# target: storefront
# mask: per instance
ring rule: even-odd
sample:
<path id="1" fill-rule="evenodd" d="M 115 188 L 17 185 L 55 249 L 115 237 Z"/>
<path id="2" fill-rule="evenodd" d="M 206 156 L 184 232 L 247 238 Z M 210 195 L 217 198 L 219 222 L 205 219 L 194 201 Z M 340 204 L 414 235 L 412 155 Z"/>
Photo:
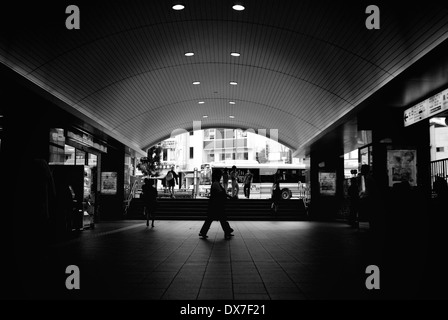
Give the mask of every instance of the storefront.
<path id="1" fill-rule="evenodd" d="M 103 144 L 95 140 L 90 134 L 82 132 L 73 128 L 68 129 L 58 128 L 51 128 L 49 136 L 49 164 L 52 171 L 56 186 L 56 190 L 60 192 L 66 188 L 69 188 L 72 195 L 73 205 L 73 210 L 65 219 L 65 229 L 68 231 L 94 227 L 95 218 L 97 211 L 97 200 L 101 175 L 99 167 L 100 159 L 102 154 L 107 152 L 107 147 Z"/>

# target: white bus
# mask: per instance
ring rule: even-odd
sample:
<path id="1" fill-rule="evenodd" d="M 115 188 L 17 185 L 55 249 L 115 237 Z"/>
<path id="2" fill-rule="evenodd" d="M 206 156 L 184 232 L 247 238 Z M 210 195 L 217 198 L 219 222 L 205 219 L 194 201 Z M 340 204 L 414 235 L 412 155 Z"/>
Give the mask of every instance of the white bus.
<path id="1" fill-rule="evenodd" d="M 221 170 L 228 169 L 229 175 L 233 165 L 237 167 L 239 190 L 238 198 L 244 198 L 244 187 L 243 183 L 245 175 L 248 169 L 253 175 L 253 182 L 251 185 L 250 198 L 257 199 L 266 199 L 271 197 L 274 180 L 276 175 L 282 191 L 282 199 L 287 199 L 296 198 L 309 200 L 310 194 L 308 176 L 309 169 L 304 165 L 290 164 L 267 164 L 240 162 L 236 161 L 232 162 L 221 163 L 217 162 L 213 163 L 208 163 L 201 165 L 199 188 L 199 196 L 208 197 L 211 184 L 211 176 L 212 170 L 216 168 Z M 231 193 L 231 182 L 229 177 L 228 192 Z"/>

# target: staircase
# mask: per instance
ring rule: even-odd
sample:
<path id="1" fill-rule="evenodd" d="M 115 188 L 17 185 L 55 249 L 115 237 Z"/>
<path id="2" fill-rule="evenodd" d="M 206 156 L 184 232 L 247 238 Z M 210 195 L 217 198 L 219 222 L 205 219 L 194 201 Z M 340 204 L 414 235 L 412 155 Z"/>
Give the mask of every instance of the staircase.
<path id="1" fill-rule="evenodd" d="M 290 220 L 294 221 L 299 220 L 307 220 L 308 216 L 307 211 L 302 200 L 295 199 L 285 200 L 281 202 L 276 217 L 271 210 L 271 200 L 267 199 L 239 199 L 237 200 L 228 200 L 226 204 L 226 209 L 228 220 Z M 161 220 L 204 220 L 207 213 L 208 203 L 208 199 L 162 199 L 159 200 L 159 206 L 156 213 L 156 219 Z M 143 207 L 143 200 L 136 198 L 131 201 L 125 219 L 136 220 L 144 220 Z"/>

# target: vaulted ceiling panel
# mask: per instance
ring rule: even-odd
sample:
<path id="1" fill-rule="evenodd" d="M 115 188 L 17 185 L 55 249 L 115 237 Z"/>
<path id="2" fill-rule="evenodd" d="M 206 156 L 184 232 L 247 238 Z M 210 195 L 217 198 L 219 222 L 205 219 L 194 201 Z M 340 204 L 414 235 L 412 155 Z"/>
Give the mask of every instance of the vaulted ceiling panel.
<path id="1" fill-rule="evenodd" d="M 194 121 L 200 121 L 203 127 L 226 127 L 262 129 L 279 129 L 279 140 L 297 151 L 302 148 L 427 53 L 448 38 L 448 17 L 446 5 L 418 5 L 406 3 L 381 3 L 381 30 L 368 30 L 365 26 L 367 2 L 301 1 L 243 0 L 246 10 L 239 12 L 232 10 L 233 1 L 184 0 L 185 9 L 177 12 L 171 9 L 171 1 L 124 1 L 79 4 L 81 15 L 81 29 L 68 31 L 64 25 L 66 5 L 60 4 L 56 7 L 34 6 L 26 8 L 43 19 L 34 25 L 20 24 L 15 19 L 24 11 L 12 4 L 8 8 L 10 28 L 0 35 L 0 61 L 62 100 L 70 107 L 88 115 L 94 125 L 129 145 L 145 148 L 169 136 L 174 129 L 191 129 Z M 241 53 L 239 57 L 230 56 L 231 51 Z M 184 56 L 188 52 L 194 52 L 193 57 Z"/>

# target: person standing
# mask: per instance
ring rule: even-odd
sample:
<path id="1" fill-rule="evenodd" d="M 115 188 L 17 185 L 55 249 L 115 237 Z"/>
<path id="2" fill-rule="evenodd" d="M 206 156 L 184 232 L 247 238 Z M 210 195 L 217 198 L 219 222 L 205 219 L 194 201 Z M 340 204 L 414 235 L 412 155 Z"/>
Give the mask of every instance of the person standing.
<path id="1" fill-rule="evenodd" d="M 171 198 L 174 198 L 174 189 L 175 185 L 178 185 L 178 176 L 174 170 L 174 166 L 172 166 L 170 172 L 169 170 L 166 176 L 166 179 Z"/>
<path id="2" fill-rule="evenodd" d="M 239 189 L 238 180 L 238 174 L 236 166 L 232 166 L 232 169 L 230 173 L 231 182 L 232 190 L 232 198 L 238 198 Z"/>
<path id="3" fill-rule="evenodd" d="M 244 178 L 244 194 L 246 198 L 248 198 L 250 197 L 250 193 L 251 185 L 253 181 L 253 175 L 250 171 L 249 169 L 248 169 L 246 174 Z"/>
<path id="4" fill-rule="evenodd" d="M 282 198 L 281 195 L 281 190 L 279 184 L 280 183 L 274 183 L 274 188 L 272 191 L 272 197 L 271 195 L 272 202 L 271 207 L 273 210 L 275 215 L 276 215 L 278 210 L 279 204 Z"/>
<path id="5" fill-rule="evenodd" d="M 225 239 L 229 239 L 233 236 L 232 232 L 234 231 L 230 226 L 227 220 L 225 212 L 225 203 L 227 198 L 230 198 L 225 191 L 220 182 L 222 174 L 220 169 L 214 169 L 212 175 L 212 183 L 210 191 L 210 196 L 207 217 L 200 231 L 199 236 L 205 239 L 208 237 L 207 234 L 212 222 L 215 220 L 219 220 L 225 236 Z"/>
<path id="6" fill-rule="evenodd" d="M 226 193 L 227 193 L 228 188 L 229 174 L 227 168 L 224 168 L 223 173 L 223 186 Z"/>
<path id="7" fill-rule="evenodd" d="M 157 207 L 158 204 L 157 199 L 158 194 L 156 189 L 149 179 L 145 177 L 144 182 L 144 186 L 143 184 L 142 189 L 144 204 L 144 211 L 147 222 L 146 225 L 149 226 L 149 220 L 151 217 L 152 221 L 152 225 L 150 226 L 154 227 L 155 211 Z"/>

